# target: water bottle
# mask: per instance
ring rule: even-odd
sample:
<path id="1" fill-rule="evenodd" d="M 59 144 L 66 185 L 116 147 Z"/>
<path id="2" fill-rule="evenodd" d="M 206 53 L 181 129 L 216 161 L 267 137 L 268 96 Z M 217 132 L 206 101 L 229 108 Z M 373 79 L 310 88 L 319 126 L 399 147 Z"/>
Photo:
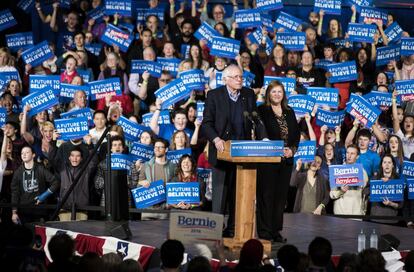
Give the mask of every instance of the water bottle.
<path id="1" fill-rule="evenodd" d="M 358 252 L 360 252 L 364 250 L 366 246 L 366 236 L 361 228 L 361 231 L 358 236 Z"/>
<path id="2" fill-rule="evenodd" d="M 378 234 L 377 236 L 376 232 L 374 228 L 370 236 L 370 248 L 374 248 L 377 249 L 378 247 Z"/>

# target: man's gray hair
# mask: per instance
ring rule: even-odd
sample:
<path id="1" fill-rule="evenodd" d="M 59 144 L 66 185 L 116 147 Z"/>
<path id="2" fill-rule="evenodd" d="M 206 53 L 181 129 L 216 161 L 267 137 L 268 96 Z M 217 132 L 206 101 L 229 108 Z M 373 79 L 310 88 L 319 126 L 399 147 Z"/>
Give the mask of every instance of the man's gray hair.
<path id="1" fill-rule="evenodd" d="M 224 69 L 222 73 L 222 77 L 223 79 L 229 76 L 232 76 L 232 72 L 236 69 L 240 70 L 238 71 L 242 71 L 242 70 L 239 66 L 235 64 L 232 64 L 228 66 Z"/>

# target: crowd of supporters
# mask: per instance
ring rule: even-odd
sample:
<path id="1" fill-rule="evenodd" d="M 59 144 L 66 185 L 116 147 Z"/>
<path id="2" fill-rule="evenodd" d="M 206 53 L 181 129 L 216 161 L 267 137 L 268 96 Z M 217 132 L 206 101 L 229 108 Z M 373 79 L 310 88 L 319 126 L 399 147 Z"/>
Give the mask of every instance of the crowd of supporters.
<path id="1" fill-rule="evenodd" d="M 6 112 L 5 123 L 2 129 L 2 140 L 0 169 L 1 201 L 16 204 L 12 211 L 3 208 L 2 220 L 21 221 L 19 214 L 24 214 L 24 221 L 31 221 L 45 215 L 40 212 L 26 212 L 17 205 L 36 205 L 48 201 L 52 203 L 63 196 L 107 126 L 111 126 L 111 151 L 102 146 L 83 173 L 74 198 L 70 198 L 65 209 L 69 209 L 72 200 L 79 206 L 104 204 L 104 177 L 106 169 L 105 153 L 128 154 L 134 142 L 153 146 L 154 156 L 149 162 L 135 161 L 128 170 L 126 190 L 144 186 L 161 179 L 165 182 L 199 182 L 203 193 L 199 204 L 156 205 L 155 209 L 210 209 L 211 193 L 211 177 L 204 180 L 197 176 L 197 168 L 209 169 L 206 140 L 197 110 L 197 103 L 205 100 L 210 90 L 220 85 L 216 76 L 231 64 L 236 64 L 244 71 L 253 74 L 254 78 L 249 84 L 257 96 L 257 104 L 263 103 L 265 91 L 264 80 L 266 76 L 288 77 L 296 79 L 296 88 L 288 95 L 305 94 L 308 87 L 333 87 L 339 90 L 338 107 L 315 107 L 311 113 L 297 119 L 301 134 L 301 140 L 316 140 L 317 152 L 314 162 L 305 164 L 299 159 L 293 169 L 287 207 L 288 212 L 301 212 L 364 215 L 368 214 L 413 217 L 414 205 L 406 190 L 404 201 L 399 202 L 387 200 L 370 204 L 369 199 L 369 181 L 375 179 L 385 181 L 402 178 L 403 161 L 414 160 L 414 112 L 411 102 L 400 102 L 395 87 L 395 82 L 414 79 L 414 55 L 400 57 L 382 66 L 375 66 L 377 50 L 392 43 L 384 31 L 399 19 L 388 13 L 386 23 L 382 20 L 365 19 L 362 23 L 376 26 L 373 43 L 348 42 L 347 26 L 335 17 L 330 18 L 327 30 L 322 27 L 326 12 L 310 12 L 296 32 L 306 33 L 306 44 L 302 51 L 292 51 L 276 41 L 276 34 L 287 30 L 259 28 L 264 38 L 258 43 L 249 39 L 252 28 L 239 28 L 230 11 L 255 8 L 256 3 L 231 1 L 231 9 L 220 4 L 209 5 L 208 0 L 161 3 L 157 0 L 150 0 L 143 5 L 150 11 L 144 22 L 126 16 L 105 14 L 99 21 L 87 16 L 104 3 L 99 0 L 89 1 L 73 1 L 70 8 L 60 6 L 59 1 L 47 4 L 36 1 L 31 11 L 39 16 L 44 30 L 55 32 L 55 39 L 48 41 L 54 56 L 35 68 L 21 59 L 23 48 L 13 53 L 5 44 L 0 49 L 0 72 L 18 72 L 20 78 L 8 80 L 1 91 L 1 106 Z M 30 117 L 31 104 L 23 105 L 22 99 L 30 93 L 30 79 L 31 75 L 60 75 L 61 84 L 85 85 L 96 80 L 119 78 L 123 94 L 111 95 L 92 101 L 86 91 L 78 90 L 69 103 L 61 103 Z M 392 106 L 381 106 L 381 114 L 373 126 L 368 128 L 348 114 L 340 126 L 332 128 L 316 125 L 316 116 L 319 109 L 333 111 L 344 110 L 351 94 L 364 95 L 373 91 L 392 93 Z M 189 96 L 169 108 L 169 121 L 162 118 L 163 101 L 156 98 L 155 91 L 167 85 L 183 72 L 194 69 L 203 69 L 206 80 L 204 89 L 192 91 Z M 88 134 L 81 139 L 61 140 L 54 123 L 66 113 L 86 108 L 90 109 L 93 121 Z M 235 60 L 211 55 L 208 42 L 203 39 L 199 40 L 193 35 L 203 22 L 210 24 L 220 35 L 241 41 L 241 48 Z M 329 188 L 329 165 L 357 163 L 364 166 L 364 186 Z M 319 63 L 339 63 L 355 59 L 359 79 L 331 84 L 329 80 L 331 76 Z M 164 69 L 158 79 L 148 72 L 138 73 L 131 69 L 132 60 L 155 61 L 160 58 L 180 60 L 177 73 Z M 100 41 L 108 24 L 123 28 L 129 25 L 134 27 L 128 30 L 136 37 L 125 53 L 118 47 Z M 143 115 L 150 112 L 150 121 L 145 124 L 148 130 L 132 141 L 125 138 L 122 127 L 116 124 L 122 116 L 135 123 L 143 123 Z M 174 162 L 167 160 L 167 153 L 174 150 L 187 150 L 188 154 Z M 358 19 L 357 7 L 351 6 L 350 24 Z M 92 44 L 99 44 L 102 48 L 98 54 L 89 51 Z M 272 41 L 270 53 L 266 49 L 267 37 Z M 414 225 L 410 219 L 403 223 L 409 227 Z M 156 15 L 159 9 L 164 11 L 162 18 Z M 134 207 L 134 202 L 129 198 L 128 206 Z M 409 33 L 404 31 L 401 37 L 409 37 Z M 51 13 L 44 12 L 46 4 Z"/>

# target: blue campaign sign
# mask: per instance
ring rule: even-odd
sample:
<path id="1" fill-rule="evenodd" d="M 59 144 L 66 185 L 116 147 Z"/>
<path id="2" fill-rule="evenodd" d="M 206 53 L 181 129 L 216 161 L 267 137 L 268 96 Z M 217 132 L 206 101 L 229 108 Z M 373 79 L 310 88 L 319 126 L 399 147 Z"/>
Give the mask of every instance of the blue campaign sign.
<path id="1" fill-rule="evenodd" d="M 316 60 L 315 63 L 315 67 L 321 69 L 325 70 L 326 72 L 328 69 L 328 65 L 332 64 L 333 63 L 335 62 L 329 60 L 323 59 L 319 59 L 321 60 Z"/>
<path id="2" fill-rule="evenodd" d="M 354 48 L 353 47 L 353 43 L 349 43 L 349 41 L 348 39 L 340 38 L 332 38 L 334 39 L 330 39 L 329 41 L 334 44 L 337 48 L 341 48 L 346 47 L 350 49 Z M 350 44 L 347 44 L 348 43 Z"/>
<path id="3" fill-rule="evenodd" d="M 165 19 L 164 18 L 164 9 L 160 8 L 137 8 L 136 11 L 136 15 L 137 23 L 145 23 L 147 16 L 152 15 L 153 15 L 157 16 L 160 22 L 163 23 Z"/>
<path id="4" fill-rule="evenodd" d="M 190 95 L 191 91 L 191 90 L 187 89 L 184 83 L 181 79 L 176 79 L 165 86 L 159 89 L 154 93 L 156 97 L 162 100 L 163 101 L 162 105 L 162 109 L 166 109 L 170 106 L 179 101 L 186 98 Z"/>
<path id="5" fill-rule="evenodd" d="M 147 145 L 136 142 L 134 142 L 132 146 L 130 151 L 130 155 L 135 159 L 133 160 L 138 160 L 142 162 L 146 162 L 150 160 L 154 157 L 154 147 L 151 145 Z"/>
<path id="6" fill-rule="evenodd" d="M 96 81 L 90 82 L 88 83 L 90 90 L 90 99 L 93 100 L 97 100 L 103 98 L 107 95 L 115 96 L 119 96 L 123 94 L 122 93 L 121 85 L 119 77 L 115 77 L 117 78 L 112 78 Z"/>
<path id="7" fill-rule="evenodd" d="M 214 73 L 216 74 L 216 87 L 219 87 L 224 85 L 223 79 L 222 76 L 222 72 L 218 72 Z"/>
<path id="8" fill-rule="evenodd" d="M 377 26 L 374 24 L 369 24 L 349 23 L 348 26 L 348 30 L 347 32 L 349 36 L 349 41 L 352 42 L 362 42 L 373 43 L 374 41 L 374 36 L 377 30 Z"/>
<path id="9" fill-rule="evenodd" d="M 121 51 L 126 53 L 133 39 L 133 35 L 118 28 L 113 25 L 109 24 L 108 24 L 103 35 L 101 37 L 101 41 L 109 45 L 114 45 L 118 46 Z"/>
<path id="10" fill-rule="evenodd" d="M 380 66 L 387 65 L 390 61 L 394 60 L 398 60 L 400 57 L 400 45 L 391 45 L 389 46 L 381 47 L 377 48 L 377 55 L 376 62 L 376 66 Z"/>
<path id="11" fill-rule="evenodd" d="M 158 124 L 160 125 L 165 124 L 169 124 L 171 123 L 170 118 L 170 114 L 169 110 L 162 110 L 160 113 L 158 120 Z M 149 127 L 150 121 L 153 115 L 153 113 L 147 113 L 142 115 L 142 123 L 144 126 Z"/>
<path id="12" fill-rule="evenodd" d="M 205 104 L 204 102 L 197 102 L 197 119 L 201 120 L 203 119 L 203 115 Z"/>
<path id="13" fill-rule="evenodd" d="M 27 47 L 33 46 L 33 33 L 31 32 L 23 32 L 19 33 L 11 34 L 6 35 L 6 42 L 11 51 L 16 52 L 20 49 L 24 49 Z"/>
<path id="14" fill-rule="evenodd" d="M 85 49 L 96 56 L 100 56 L 99 55 L 102 49 L 102 44 L 98 43 L 88 43 L 90 44 L 85 44 Z"/>
<path id="15" fill-rule="evenodd" d="M 114 170 L 130 170 L 131 166 L 133 163 L 133 159 L 130 155 L 122 154 L 111 154 L 111 169 Z"/>
<path id="16" fill-rule="evenodd" d="M 58 104 L 59 102 L 54 93 L 53 90 L 48 87 L 45 88 L 37 92 L 32 93 L 24 97 L 23 96 L 22 102 L 23 106 L 27 105 L 27 104 L 31 106 L 31 110 L 27 113 L 29 113 L 29 117 L 31 117 L 38 113 L 46 110 Z"/>
<path id="17" fill-rule="evenodd" d="M 277 42 L 283 44 L 286 49 L 293 51 L 303 51 L 305 46 L 306 38 L 306 34 L 303 32 L 282 32 L 276 34 Z"/>
<path id="18" fill-rule="evenodd" d="M 149 188 L 141 187 L 131 190 L 135 204 L 136 208 L 140 209 L 144 209 L 146 208 L 166 201 L 166 193 L 165 189 L 164 182 L 163 180 L 159 180 L 157 181 L 151 182 Z"/>
<path id="19" fill-rule="evenodd" d="M 390 201 L 403 201 L 404 197 L 404 180 L 400 179 L 394 180 L 388 180 L 386 183 L 382 180 L 370 180 L 370 197 L 369 195 L 370 202 L 383 202 L 386 198 Z"/>
<path id="20" fill-rule="evenodd" d="M 299 145 L 297 150 L 295 154 L 294 155 L 294 159 L 295 163 L 298 159 L 301 159 L 303 163 L 313 162 L 316 154 L 316 142 L 315 140 L 312 140 L 308 141 L 303 141 L 299 142 Z"/>
<path id="21" fill-rule="evenodd" d="M 199 179 L 206 183 L 210 180 L 209 179 L 212 174 L 212 169 L 201 168 L 197 168 L 197 174 Z"/>
<path id="22" fill-rule="evenodd" d="M 274 32 L 273 25 L 274 24 L 271 17 L 266 14 L 261 14 L 262 25 L 266 28 L 268 32 L 272 32 L 272 33 Z"/>
<path id="23" fill-rule="evenodd" d="M 133 33 L 134 29 L 134 25 L 126 22 L 121 22 L 117 25 L 121 30 L 125 30 L 129 32 L 129 33 Z"/>
<path id="24" fill-rule="evenodd" d="M 172 205 L 178 204 L 182 202 L 188 204 L 200 204 L 200 187 L 199 182 L 166 182 L 167 204 Z"/>
<path id="25" fill-rule="evenodd" d="M 350 6 L 354 5 L 356 8 L 358 12 L 360 12 L 362 7 L 367 7 L 372 6 L 372 1 L 374 0 L 346 0 L 346 3 Z"/>
<path id="26" fill-rule="evenodd" d="M 255 74 L 252 73 L 248 71 L 243 71 L 243 82 L 242 86 L 250 88 L 250 87 L 253 82 L 255 78 Z"/>
<path id="27" fill-rule="evenodd" d="M 177 150 L 173 150 L 166 152 L 167 160 L 175 164 L 177 164 L 182 156 L 188 154 L 186 155 L 191 155 L 192 153 L 191 148 L 183 148 L 185 149 Z"/>
<path id="28" fill-rule="evenodd" d="M 0 107 L 0 128 L 1 128 L 5 125 L 6 121 L 7 111 L 6 113 L 6 108 Z"/>
<path id="29" fill-rule="evenodd" d="M 307 95 L 309 95 L 315 99 L 317 105 L 320 106 L 327 106 L 332 108 L 336 108 L 338 107 L 339 95 L 339 90 L 336 88 L 313 87 L 312 87 L 308 87 L 307 90 Z"/>
<path id="30" fill-rule="evenodd" d="M 86 108 L 82 108 L 77 110 L 73 110 L 61 114 L 61 118 L 72 118 L 81 117 L 85 117 L 87 118 L 89 127 L 90 127 L 94 126 L 93 119 L 93 110 L 87 107 Z"/>
<path id="31" fill-rule="evenodd" d="M 146 71 L 152 76 L 157 78 L 161 77 L 162 68 L 161 64 L 154 61 L 138 60 L 132 60 L 131 65 L 131 73 L 137 73 L 141 74 Z"/>
<path id="32" fill-rule="evenodd" d="M 181 47 L 180 53 L 182 57 L 182 59 L 188 59 L 190 54 L 190 45 L 184 44 L 182 44 Z"/>
<path id="33" fill-rule="evenodd" d="M 145 16 L 145 18 L 149 16 L 150 15 L 154 15 L 158 18 L 161 25 L 163 25 L 163 24 L 165 20 L 164 16 L 165 10 L 162 8 L 148 8 L 150 9 L 146 9 Z"/>
<path id="34" fill-rule="evenodd" d="M 216 56 L 228 58 L 235 59 L 238 54 L 239 54 L 240 46 L 240 41 L 234 39 L 222 37 L 214 36 L 213 42 L 211 48 L 210 54 L 214 56 Z"/>
<path id="35" fill-rule="evenodd" d="M 104 5 L 101 5 L 97 7 L 96 8 L 91 10 L 86 14 L 88 19 L 94 19 L 96 23 L 101 23 L 99 22 L 103 21 L 103 17 L 105 16 L 105 9 Z"/>
<path id="36" fill-rule="evenodd" d="M 125 139 L 126 139 L 133 142 L 138 140 L 141 133 L 145 131 L 149 131 L 150 129 L 149 127 L 143 126 L 131 121 L 122 115 L 118 120 L 117 123 L 118 126 L 122 127 L 124 133 Z"/>
<path id="37" fill-rule="evenodd" d="M 282 28 L 286 30 L 284 31 L 296 32 L 303 22 L 299 19 L 289 14 L 282 11 L 281 11 L 274 24 L 274 28 L 278 28 L 276 29 Z"/>
<path id="38" fill-rule="evenodd" d="M 25 63 L 29 64 L 33 67 L 40 65 L 45 61 L 52 57 L 53 57 L 53 53 L 50 49 L 47 41 L 44 41 L 23 51 L 21 56 Z"/>
<path id="39" fill-rule="evenodd" d="M 397 22 L 394 22 L 384 30 L 384 32 L 388 39 L 388 42 L 393 43 L 397 43 L 401 39 L 403 31 L 401 27 L 399 26 Z"/>
<path id="40" fill-rule="evenodd" d="M 413 200 L 414 198 L 414 179 L 410 179 L 412 178 L 408 179 L 407 180 L 407 187 L 408 195 L 408 199 Z"/>
<path id="41" fill-rule="evenodd" d="M 0 90 L 5 88 L 9 81 L 13 79 L 18 81 L 21 82 L 20 76 L 17 70 L 15 71 L 8 71 L 0 72 Z"/>
<path id="42" fill-rule="evenodd" d="M 346 61 L 348 62 L 344 62 L 332 64 L 328 65 L 328 70 L 331 75 L 331 77 L 329 77 L 329 83 L 333 83 L 349 81 L 357 80 L 358 76 L 357 70 L 356 63 L 355 61 Z"/>
<path id="43" fill-rule="evenodd" d="M 87 117 L 76 117 L 78 118 L 63 119 L 55 120 L 54 123 L 58 134 L 60 134 L 60 135 L 59 139 L 62 140 L 67 141 L 76 139 L 80 139 L 84 136 L 89 134 L 89 130 L 88 121 Z"/>
<path id="44" fill-rule="evenodd" d="M 131 0 L 105 0 L 105 14 L 108 15 L 112 15 L 117 14 L 129 17 L 131 16 Z"/>
<path id="45" fill-rule="evenodd" d="M 79 76 L 81 76 L 84 82 L 84 83 L 88 83 L 89 82 L 91 78 L 90 79 L 91 73 L 90 75 L 91 70 L 81 69 L 82 68 L 77 68 L 76 70 Z"/>
<path id="46" fill-rule="evenodd" d="M 316 119 L 316 125 L 321 126 L 325 125 L 329 128 L 336 128 L 334 127 L 339 126 L 343 123 L 345 116 L 345 112 L 344 110 L 335 112 L 327 111 L 320 108 L 317 110 Z"/>
<path id="47" fill-rule="evenodd" d="M 376 8 L 370 7 L 362 7 L 360 11 L 359 22 L 363 23 L 365 19 L 370 19 L 374 21 L 377 21 L 382 20 L 385 25 L 388 19 L 388 15 L 387 12 L 381 10 Z"/>
<path id="48" fill-rule="evenodd" d="M 175 77 L 177 76 L 179 64 L 180 64 L 181 60 L 177 58 L 173 58 L 157 57 L 157 61 L 160 65 L 161 63 L 162 70 L 169 71 L 172 76 Z"/>
<path id="49" fill-rule="evenodd" d="M 293 90 L 294 92 L 296 88 L 296 81 L 294 78 L 282 77 L 264 76 L 264 86 L 266 89 L 268 85 L 273 81 L 279 81 L 284 87 L 285 91 L 287 95 L 289 97 Z"/>
<path id="50" fill-rule="evenodd" d="M 414 80 L 398 80 L 400 81 L 395 81 L 395 90 L 396 90 L 398 94 L 398 98 L 403 102 L 406 102 L 414 100 Z"/>
<path id="51" fill-rule="evenodd" d="M 74 98 L 75 93 L 78 91 L 82 91 L 86 94 L 87 98 L 88 101 L 89 97 L 89 86 L 85 85 L 76 85 L 60 83 L 60 88 L 59 101 L 62 103 L 70 103 Z"/>
<path id="52" fill-rule="evenodd" d="M 235 22 L 237 23 L 238 27 L 238 28 L 242 28 L 259 27 L 262 25 L 260 11 L 256 9 L 245 9 L 241 10 L 236 10 L 234 13 Z"/>
<path id="53" fill-rule="evenodd" d="M 5 10 L 0 11 L 0 31 L 2 31 L 16 25 L 18 23 L 9 9 L 5 9 Z"/>
<path id="54" fill-rule="evenodd" d="M 192 69 L 179 73 L 179 77 L 183 82 L 186 88 L 190 90 L 204 90 L 206 82 L 205 83 L 204 71 L 200 69 Z"/>
<path id="55" fill-rule="evenodd" d="M 299 117 L 303 116 L 307 113 L 311 113 L 316 103 L 316 100 L 312 97 L 308 95 L 290 95 L 288 99 L 288 104 L 294 111 L 296 116 Z"/>
<path id="56" fill-rule="evenodd" d="M 402 173 L 406 178 L 414 178 L 414 162 L 404 160 L 403 164 L 403 168 Z"/>
<path id="57" fill-rule="evenodd" d="M 18 7 L 24 11 L 26 13 L 30 13 L 32 10 L 34 6 L 35 1 L 33 0 L 21 0 L 17 3 L 17 7 Z"/>
<path id="58" fill-rule="evenodd" d="M 377 107 L 381 109 L 382 110 L 386 110 L 390 107 L 392 106 L 392 95 L 391 93 L 387 93 L 375 91 L 371 91 L 371 92 L 363 96 L 366 100 L 370 102 L 372 105 Z"/>
<path id="59" fill-rule="evenodd" d="M 319 13 L 320 10 L 324 10 L 325 14 L 338 15 L 342 14 L 341 13 L 341 8 L 342 0 L 315 0 L 314 5 L 314 12 Z"/>
<path id="60" fill-rule="evenodd" d="M 35 92 L 42 90 L 47 87 L 53 90 L 56 95 L 59 95 L 60 91 L 60 76 L 58 75 L 29 75 L 29 91 L 30 93 Z"/>
<path id="61" fill-rule="evenodd" d="M 410 56 L 414 54 L 414 38 L 410 38 L 404 37 L 402 38 L 401 39 L 401 44 L 400 52 L 401 56 Z"/>
<path id="62" fill-rule="evenodd" d="M 213 37 L 216 36 L 222 36 L 222 35 L 206 22 L 203 22 L 202 24 L 197 30 L 194 34 L 194 38 L 195 36 L 198 40 L 202 40 L 203 39 L 207 41 L 207 44 L 210 49 L 213 42 Z"/>
<path id="63" fill-rule="evenodd" d="M 355 164 L 333 165 L 329 165 L 329 180 L 331 188 L 346 186 L 364 186 L 364 179 L 363 168 L 362 164 L 357 163 Z"/>
<path id="64" fill-rule="evenodd" d="M 256 45 L 261 45 L 262 37 L 263 39 L 263 34 L 260 28 L 257 28 L 256 30 L 252 32 L 247 36 L 249 40 L 253 43 L 258 44 Z M 265 37 L 266 41 L 266 54 L 270 56 L 273 48 L 273 43 L 269 36 L 267 36 Z"/>
<path id="65" fill-rule="evenodd" d="M 245 157 L 243 156 L 252 157 L 278 157 L 283 156 L 283 150 L 284 146 L 283 141 L 238 141 L 235 140 L 231 142 L 230 152 L 232 157 Z"/>
<path id="66" fill-rule="evenodd" d="M 371 128 L 379 116 L 381 112 L 382 111 L 378 108 L 374 106 L 368 101 L 362 97 L 357 95 L 352 94 L 351 97 L 352 97 L 352 101 L 347 104 L 346 111 L 351 115 L 359 120 L 365 127 L 370 128 Z"/>
<path id="67" fill-rule="evenodd" d="M 283 8 L 283 4 L 282 0 L 256 0 L 256 7 L 262 12 L 273 10 L 281 9 Z"/>

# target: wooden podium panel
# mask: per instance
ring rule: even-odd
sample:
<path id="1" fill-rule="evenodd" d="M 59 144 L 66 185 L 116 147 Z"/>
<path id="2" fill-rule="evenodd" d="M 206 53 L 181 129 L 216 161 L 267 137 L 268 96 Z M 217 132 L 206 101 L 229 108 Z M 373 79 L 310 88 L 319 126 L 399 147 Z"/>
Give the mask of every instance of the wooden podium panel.
<path id="1" fill-rule="evenodd" d="M 256 163 L 277 163 L 281 161 L 281 157 L 231 157 L 230 150 L 231 141 L 226 141 L 224 152 L 217 152 L 217 159 L 225 161 L 232 162 L 237 164 L 236 189 L 235 225 L 235 234 L 233 238 L 224 238 L 224 245 L 231 250 L 238 251 L 242 248 L 243 244 L 250 239 L 256 238 L 255 216 L 256 204 L 256 176 L 257 172 L 256 167 Z M 271 251 L 271 243 L 267 240 L 260 240 L 264 247 L 264 252 L 269 255 Z"/>

